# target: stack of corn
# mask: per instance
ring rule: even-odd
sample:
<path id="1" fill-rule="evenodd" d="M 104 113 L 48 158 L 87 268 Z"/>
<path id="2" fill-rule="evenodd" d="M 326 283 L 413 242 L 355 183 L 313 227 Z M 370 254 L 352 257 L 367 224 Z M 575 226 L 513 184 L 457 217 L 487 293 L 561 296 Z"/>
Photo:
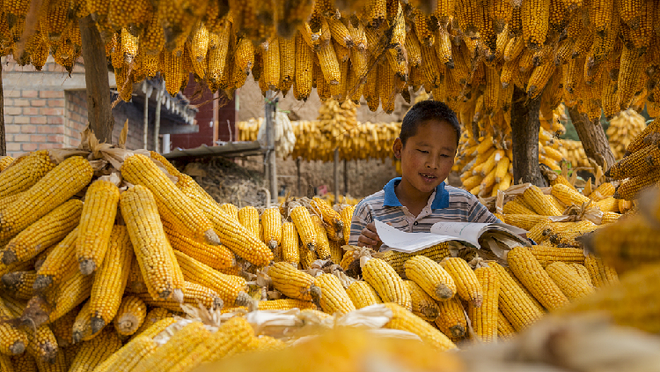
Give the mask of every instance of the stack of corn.
<path id="1" fill-rule="evenodd" d="M 568 139 L 559 139 L 558 141 L 560 144 L 559 150 L 562 154 L 563 158 L 570 163 L 572 168 L 584 167 L 588 167 L 590 166 L 588 158 L 585 152 L 581 141 L 577 141 Z"/>
<path id="2" fill-rule="evenodd" d="M 423 88 L 467 118 L 481 100 L 489 117 L 497 107 L 511 107 L 514 86 L 525 91 L 529 99 L 541 97 L 541 111 L 545 117 L 562 102 L 597 121 L 603 111 L 608 118 L 630 107 L 645 107 L 653 118 L 660 113 L 659 55 L 660 38 L 655 20 L 659 6 L 655 1 L 644 1 L 619 8 L 577 1 L 565 6 L 550 6 L 547 2 L 488 4 L 478 9 L 472 3 L 454 7 L 440 3 L 433 10 L 423 2 L 367 0 L 347 2 L 307 1 L 300 4 L 262 2 L 234 3 L 158 1 L 113 2 L 54 2 L 43 6 L 36 22 L 26 22 L 30 1 L 7 5 L 3 10 L 7 17 L 1 21 L 0 50 L 4 55 L 11 53 L 19 63 L 42 67 L 51 50 L 56 62 L 70 70 L 82 50 L 78 19 L 91 14 L 106 46 L 106 53 L 114 68 L 120 97 L 129 101 L 132 84 L 160 73 L 170 94 L 175 94 L 185 87 L 191 73 L 214 92 L 221 90 L 231 97 L 251 73 L 264 93 L 269 90 L 287 93 L 292 90 L 296 100 L 307 100 L 314 88 L 321 99 L 366 101 L 370 109 L 392 112 L 397 94 L 410 102 L 411 94 Z M 22 35 L 32 35 L 26 40 L 21 40 Z"/>
<path id="3" fill-rule="evenodd" d="M 609 143 L 616 160 L 623 158 L 626 150 L 634 138 L 640 134 L 645 129 L 646 125 L 645 118 L 632 109 L 627 109 L 629 110 L 622 111 L 610 120 L 607 132 Z"/>
<path id="4" fill-rule="evenodd" d="M 644 130 L 631 140 L 626 149 L 626 153 L 624 158 L 610 167 L 604 175 L 611 177 L 617 180 L 626 180 L 617 188 L 615 197 L 626 200 L 632 200 L 636 198 L 640 191 L 653 185 L 657 184 L 660 179 L 660 120 L 653 120 Z"/>
<path id="5" fill-rule="evenodd" d="M 329 139 L 331 148 L 337 148 L 343 137 L 347 136 L 350 131 L 356 129 L 358 125 L 357 116 L 357 105 L 349 100 L 340 103 L 334 99 L 330 99 L 325 101 L 319 109 L 319 115 L 317 119 L 319 122 L 319 131 Z"/>

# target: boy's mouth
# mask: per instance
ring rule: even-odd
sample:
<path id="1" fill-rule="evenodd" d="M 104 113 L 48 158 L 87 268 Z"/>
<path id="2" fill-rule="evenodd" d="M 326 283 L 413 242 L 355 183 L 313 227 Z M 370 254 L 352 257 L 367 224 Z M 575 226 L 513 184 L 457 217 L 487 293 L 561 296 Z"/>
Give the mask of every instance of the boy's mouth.
<path id="1" fill-rule="evenodd" d="M 428 182 L 432 182 L 436 180 L 437 178 L 436 176 L 432 174 L 420 173 L 420 174 L 425 181 Z"/>

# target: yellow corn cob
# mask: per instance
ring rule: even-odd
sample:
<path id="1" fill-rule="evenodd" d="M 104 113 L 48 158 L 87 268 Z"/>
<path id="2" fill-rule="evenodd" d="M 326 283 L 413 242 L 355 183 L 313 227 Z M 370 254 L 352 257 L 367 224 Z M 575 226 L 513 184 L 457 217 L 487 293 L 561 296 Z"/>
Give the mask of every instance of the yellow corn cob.
<path id="1" fill-rule="evenodd" d="M 660 132 L 660 121 L 656 120 L 647 125 L 645 129 L 632 139 L 628 146 L 627 146 L 625 155 L 626 157 L 633 153 L 634 153 L 649 145 L 652 142 L 648 141 Z"/>
<path id="2" fill-rule="evenodd" d="M 80 219 L 80 226 L 78 238 L 76 245 L 76 255 L 80 265 L 80 269 L 83 274 L 88 275 L 101 266 L 110 241 L 110 237 L 116 215 L 119 198 L 119 191 L 116 185 L 110 181 L 98 180 L 91 184 L 86 193 L 85 201 Z"/>
<path id="3" fill-rule="evenodd" d="M 336 313 L 345 314 L 356 309 L 346 291 L 343 287 L 340 280 L 335 276 L 331 274 L 323 274 L 315 278 L 316 285 L 321 289 L 321 295 L 320 304 L 323 311 L 329 314 L 334 314 Z"/>
<path id="4" fill-rule="evenodd" d="M 621 203 L 623 199 L 627 201 L 634 200 L 638 196 L 639 192 L 648 188 L 656 184 L 659 179 L 660 181 L 660 168 L 656 168 L 656 169 L 645 174 L 633 177 L 621 184 L 616 190 L 613 198 L 619 199 L 619 203 Z M 619 206 L 618 210 L 621 210 L 620 204 Z"/>
<path id="5" fill-rule="evenodd" d="M 288 346 L 284 342 L 275 338 L 268 336 L 259 336 L 257 340 L 254 351 L 276 351 L 285 349 Z"/>
<path id="6" fill-rule="evenodd" d="M 543 313 L 534 303 L 533 299 L 529 297 L 510 275 L 499 265 L 495 263 L 489 263 L 489 266 L 493 268 L 497 273 L 500 281 L 500 292 L 498 305 L 502 312 L 511 323 L 515 330 L 519 331 L 527 327 L 541 317 Z"/>
<path id="7" fill-rule="evenodd" d="M 44 319 L 32 317 L 30 318 L 37 326 L 46 321 L 53 322 L 66 314 L 85 300 L 90 296 L 93 279 L 88 276 L 84 276 L 79 272 L 75 272 L 59 284 L 57 294 L 51 293 L 51 296 L 56 296 L 55 299 L 46 301 L 51 303 L 56 302 L 49 315 L 48 319 Z"/>
<path id="8" fill-rule="evenodd" d="M 4 171 L 6 168 L 10 166 L 15 159 L 13 157 L 9 156 L 4 156 L 0 158 L 0 172 Z"/>
<path id="9" fill-rule="evenodd" d="M 155 299 L 149 295 L 144 293 L 136 294 L 136 296 L 150 306 L 156 306 L 163 307 L 174 312 L 181 312 L 181 303 L 183 303 L 194 306 L 203 306 L 208 309 L 212 310 L 221 309 L 224 305 L 223 301 L 215 291 L 202 285 L 186 281 L 182 287 L 183 300 L 182 302 L 169 299 Z"/>
<path id="10" fill-rule="evenodd" d="M 150 310 L 147 314 L 142 324 L 134 334 L 133 333 L 132 339 L 141 336 L 145 336 L 151 338 L 159 333 L 177 320 L 172 315 L 169 310 L 161 307 L 157 307 Z"/>
<path id="11" fill-rule="evenodd" d="M 315 260 L 319 259 L 318 258 L 317 254 L 315 252 L 308 249 L 303 245 L 299 243 L 299 251 L 300 265 L 302 269 L 306 270 L 310 268 Z"/>
<path id="12" fill-rule="evenodd" d="M 28 271 L 16 271 L 2 275 L 2 282 L 8 292 L 10 292 L 13 297 L 18 299 L 27 300 L 34 296 L 34 292 L 33 285 L 37 275 L 35 270 Z"/>
<path id="13" fill-rule="evenodd" d="M 548 238 L 548 234 L 553 223 L 553 221 L 549 219 L 544 219 L 534 224 L 534 226 L 529 230 L 529 234 L 527 234 L 527 237 L 538 243 L 542 243 L 544 241 Z"/>
<path id="14" fill-rule="evenodd" d="M 545 196 L 538 187 L 532 185 L 523 193 L 523 197 L 526 202 L 532 207 L 535 212 L 541 215 L 550 216 L 559 216 L 563 213 L 559 209 L 548 201 Z"/>
<path id="15" fill-rule="evenodd" d="M 247 206 L 240 209 L 238 213 L 238 218 L 240 223 L 249 231 L 256 237 L 260 237 L 259 230 L 259 214 L 255 207 Z"/>
<path id="16" fill-rule="evenodd" d="M 343 223 L 343 232 L 344 242 L 348 243 L 350 236 L 350 231 L 352 218 L 354 211 L 354 207 L 349 205 L 344 207 L 343 207 L 340 213 L 340 217 Z"/>
<path id="17" fill-rule="evenodd" d="M 187 236 L 186 234 L 179 231 L 172 225 L 166 221 L 162 221 L 164 230 L 173 249 L 180 251 L 197 260 L 215 269 L 220 270 L 226 269 L 235 265 L 235 258 L 233 253 L 226 247 L 222 245 L 213 245 L 197 241 Z"/>
<path id="18" fill-rule="evenodd" d="M 412 30 L 406 33 L 405 46 L 406 51 L 408 55 L 408 65 L 412 67 L 418 66 L 422 63 L 421 46 L 417 37 Z"/>
<path id="19" fill-rule="evenodd" d="M 509 339 L 513 337 L 516 332 L 510 322 L 506 318 L 500 310 L 497 317 L 497 335 L 498 339 Z"/>
<path id="20" fill-rule="evenodd" d="M 557 309 L 567 304 L 568 300 L 557 285 L 552 280 L 535 257 L 530 250 L 524 247 L 516 247 L 510 251 L 507 257 L 511 269 L 516 276 L 543 306 L 550 310 Z"/>
<path id="21" fill-rule="evenodd" d="M 270 249 L 274 249 L 278 247 L 282 241 L 283 235 L 282 217 L 277 207 L 265 209 L 261 217 L 264 234 L 263 239 Z M 297 253 L 297 247 L 296 249 L 296 255 Z"/>
<path id="22" fill-rule="evenodd" d="M 5 362 L 0 362 L 0 368 L 4 368 L 8 371 L 29 372 L 37 372 L 37 366 L 36 362 L 33 357 L 26 353 L 22 353 L 24 354 L 9 357 L 3 355 L 3 358 L 5 358 Z M 6 364 L 8 359 L 10 364 Z"/>
<path id="23" fill-rule="evenodd" d="M 205 286 L 216 292 L 221 299 L 229 306 L 246 306 L 250 302 L 248 296 L 243 290 L 246 284 L 243 278 L 232 275 L 223 274 L 181 252 L 175 251 L 174 253 L 186 280 L 195 283 Z"/>
<path id="24" fill-rule="evenodd" d="M 114 319 L 114 328 L 120 335 L 127 336 L 133 335 L 137 331 L 144 321 L 147 314 L 147 307 L 143 301 L 134 296 L 125 296 L 123 299 Z"/>
<path id="25" fill-rule="evenodd" d="M 328 231 L 328 236 L 333 240 L 338 240 L 343 238 L 344 221 L 342 219 L 339 213 L 338 213 L 326 202 L 320 198 L 314 196 L 312 205 L 314 209 L 319 211 L 323 219 L 327 225 L 329 225 Z"/>
<path id="26" fill-rule="evenodd" d="M 320 259 L 329 259 L 331 256 L 330 249 L 330 245 L 323 222 L 319 216 L 315 215 L 311 215 L 311 219 L 315 229 L 316 239 L 315 251 Z"/>
<path id="27" fill-rule="evenodd" d="M 91 320 L 90 303 L 88 300 L 82 307 L 76 316 L 75 320 L 72 327 L 72 338 L 73 342 L 77 344 L 82 341 L 87 341 L 98 335 L 93 334 L 91 327 Z"/>
<path id="28" fill-rule="evenodd" d="M 288 263 L 284 262 L 277 262 L 268 268 L 268 274 L 272 281 L 273 287 L 286 296 L 306 301 L 318 301 L 321 294 L 320 288 L 315 285 L 314 277 L 302 271 L 300 271 Z"/>
<path id="29" fill-rule="evenodd" d="M 602 201 L 602 200 L 614 195 L 615 191 L 615 187 L 609 182 L 605 182 L 600 185 L 592 192 L 588 195 L 590 199 L 596 202 Z"/>
<path id="30" fill-rule="evenodd" d="M 280 300 L 258 301 L 258 310 L 288 310 L 296 308 L 301 310 L 306 309 L 316 309 L 316 306 L 310 301 L 305 301 L 297 299 L 278 299 Z"/>
<path id="31" fill-rule="evenodd" d="M 321 69 L 324 79 L 327 84 L 334 85 L 339 84 L 341 80 L 341 72 L 340 65 L 333 47 L 330 43 L 324 44 L 326 45 L 321 45 L 317 51 L 318 56 Z"/>
<path id="32" fill-rule="evenodd" d="M 417 256 L 424 256 L 429 258 L 433 261 L 438 262 L 450 255 L 447 243 L 440 243 L 440 244 L 412 253 L 405 253 L 393 251 L 391 250 L 378 255 L 378 257 L 386 262 L 393 267 L 399 276 L 403 277 L 407 277 L 404 265 L 410 258 Z"/>
<path id="33" fill-rule="evenodd" d="M 59 372 L 68 370 L 69 364 L 66 357 L 64 352 L 58 353 L 52 361 L 53 362 L 43 361 L 35 358 L 35 362 L 38 371 L 49 372 Z"/>
<path id="34" fill-rule="evenodd" d="M 50 327 L 54 335 L 55 335 L 58 347 L 62 347 L 62 348 L 70 346 L 74 343 L 73 338 L 73 326 L 78 313 L 78 309 L 74 309 L 51 324 L 50 323 Z"/>
<path id="35" fill-rule="evenodd" d="M 58 207 L 54 209 L 14 237 L 5 247 L 2 259 L 3 263 L 7 265 L 17 261 L 25 261 L 34 257 L 46 248 L 52 246 L 64 238 L 69 232 L 75 228 L 78 224 L 83 206 L 81 201 L 77 200 L 71 200 L 62 204 Z"/>
<path id="36" fill-rule="evenodd" d="M 407 331 L 415 334 L 420 337 L 422 341 L 441 351 L 457 348 L 449 338 L 425 321 L 404 308 L 394 303 L 386 303 L 382 305 L 386 307 L 394 314 L 392 318 L 384 327 L 386 328 Z"/>
<path id="37" fill-rule="evenodd" d="M 24 193 L 25 192 L 19 192 L 21 193 L 14 194 L 10 196 L 5 197 L 1 199 L 0 200 L 0 213 L 4 212 L 8 206 L 17 200 L 21 198 Z"/>
<path id="38" fill-rule="evenodd" d="M 281 241 L 282 253 L 282 260 L 297 267 L 298 263 L 300 262 L 299 249 L 299 240 L 298 235 L 296 231 L 295 225 L 291 222 L 283 222 L 282 225 Z"/>
<path id="39" fill-rule="evenodd" d="M 331 18 L 327 18 L 328 25 L 333 39 L 342 46 L 347 48 L 351 48 L 354 46 L 354 42 L 348 29 L 339 19 Z"/>
<path id="40" fill-rule="evenodd" d="M 583 279 L 572 267 L 562 262 L 556 262 L 549 265 L 546 269 L 549 275 L 567 297 L 568 299 L 572 301 L 588 295 L 594 292 L 594 287 Z"/>
<path id="41" fill-rule="evenodd" d="M 542 216 L 534 214 L 504 214 L 504 222 L 508 224 L 522 228 L 526 230 L 531 230 L 535 226 L 541 222 L 547 219 L 547 216 Z"/>
<path id="42" fill-rule="evenodd" d="M 405 284 L 410 294 L 412 302 L 412 313 L 428 321 L 433 321 L 439 316 L 439 310 L 438 306 L 432 298 L 418 285 L 414 282 L 410 281 L 404 281 Z"/>
<path id="43" fill-rule="evenodd" d="M 264 82 L 270 90 L 276 90 L 280 84 L 280 52 L 278 39 L 274 37 L 270 39 L 267 43 L 261 44 L 264 48 L 263 52 L 264 64 L 263 76 L 261 78 L 266 80 Z"/>
<path id="44" fill-rule="evenodd" d="M 456 292 L 464 301 L 468 301 L 473 306 L 479 308 L 483 301 L 483 296 L 482 287 L 475 274 L 466 261 L 461 258 L 455 257 L 446 257 L 441 263 L 442 266 L 451 277 L 457 288 Z"/>
<path id="45" fill-rule="evenodd" d="M 383 260 L 375 258 L 367 261 L 362 267 L 362 271 L 363 279 L 373 287 L 384 302 L 394 302 L 407 309 L 412 309 L 412 299 L 408 290 L 404 282 L 392 267 Z"/>
<path id="46" fill-rule="evenodd" d="M 28 338 L 26 332 L 7 323 L 0 323 L 0 354 L 9 355 L 17 355 L 23 353 L 28 345 Z M 0 300 L 0 316 L 4 319 L 10 319 L 15 317 L 5 305 L 1 298 Z"/>
<path id="47" fill-rule="evenodd" d="M 170 298 L 175 290 L 182 289 L 175 286 L 175 270 L 174 265 L 178 264 L 173 260 L 171 253 L 172 249 L 163 230 L 154 196 L 146 187 L 138 185 L 122 193 L 120 201 L 121 212 L 126 224 L 128 231 L 141 271 L 149 292 L 153 298 Z"/>
<path id="48" fill-rule="evenodd" d="M 85 187 L 93 177 L 93 169 L 87 160 L 78 156 L 73 156 L 63 161 L 31 187 L 22 197 L 10 205 L 1 213 L 0 234 L 0 240 L 12 237 L 62 204 Z"/>
<path id="49" fill-rule="evenodd" d="M 334 263 L 340 263 L 343 257 L 344 251 L 342 247 L 343 242 L 334 241 L 330 241 L 330 245 L 331 259 Z"/>
<path id="50" fill-rule="evenodd" d="M 383 303 L 373 287 L 368 283 L 364 281 L 355 281 L 346 288 L 346 291 L 357 310 L 371 305 Z"/>
<path id="51" fill-rule="evenodd" d="M 297 32 L 296 36 L 295 73 L 294 86 L 293 84 L 294 97 L 298 100 L 302 100 L 306 101 L 312 89 L 313 71 L 313 60 L 314 54 L 311 46 L 306 44 L 301 34 Z"/>
<path id="52" fill-rule="evenodd" d="M 567 205 L 576 205 L 580 206 L 584 203 L 587 203 L 592 200 L 583 195 L 578 192 L 573 188 L 563 184 L 556 184 L 552 186 L 552 195 L 558 199 L 563 203 Z"/>
<path id="53" fill-rule="evenodd" d="M 462 338 L 466 335 L 468 327 L 467 323 L 466 314 L 462 305 L 458 297 L 454 297 L 446 301 L 438 302 L 439 314 L 437 318 L 434 321 L 436 325 L 443 333 L 449 337 L 456 339 Z"/>
<path id="54" fill-rule="evenodd" d="M 3 170 L 0 176 L 0 198 L 4 198 L 27 190 L 43 177 L 47 173 L 56 166 L 51 160 L 47 150 L 36 151 L 18 159 L 8 168 Z"/>
<path id="55" fill-rule="evenodd" d="M 51 363 L 57 359 L 59 353 L 60 355 L 62 350 L 59 350 L 55 336 L 47 325 L 41 325 L 35 329 L 28 327 L 24 327 L 26 333 L 28 338 L 28 344 L 25 352 L 30 355 L 38 362 L 42 362 Z"/>
<path id="56" fill-rule="evenodd" d="M 530 251 L 532 254 L 544 268 L 554 262 L 572 263 L 583 264 L 585 257 L 582 249 L 572 248 L 559 248 L 541 245 L 531 247 Z"/>
<path id="57" fill-rule="evenodd" d="M 141 185 L 148 188 L 153 194 L 154 198 L 159 205 L 159 211 L 165 220 L 169 220 L 184 230 L 191 230 L 195 237 L 206 240 L 209 244 L 219 244 L 218 236 L 213 230 L 213 225 L 200 209 L 168 179 L 164 173 L 147 157 L 139 154 L 135 154 L 127 158 L 121 168 L 122 176 L 128 181 L 136 185 Z"/>
<path id="58" fill-rule="evenodd" d="M 592 254 L 588 254 L 585 259 L 584 265 L 587 269 L 589 273 L 592 282 L 595 287 L 599 288 L 614 284 L 618 282 L 618 276 L 612 267 L 604 264 L 601 259 L 597 257 Z"/>
<path id="59" fill-rule="evenodd" d="M 61 241 L 57 244 L 53 250 L 47 257 L 37 272 L 37 277 L 34 284 L 35 290 L 40 291 L 46 290 L 52 285 L 57 285 L 63 280 L 67 278 L 76 271 L 78 267 L 75 255 L 76 243 L 79 229 L 76 227 Z"/>
<path id="60" fill-rule="evenodd" d="M 315 250 L 317 242 L 316 229 L 309 212 L 304 206 L 298 205 L 291 210 L 290 215 L 291 219 L 295 225 L 297 231 L 305 247 L 311 250 Z"/>
<path id="61" fill-rule="evenodd" d="M 457 291 L 456 284 L 451 275 L 440 265 L 431 259 L 425 256 L 420 255 L 409 258 L 404 264 L 405 273 L 407 278 L 417 283 L 428 294 L 437 301 L 443 301 L 452 298 Z"/>
<path id="62" fill-rule="evenodd" d="M 190 353 L 186 354 L 175 364 L 166 371 L 173 371 L 188 372 L 195 369 L 198 365 L 209 363 L 241 353 L 248 351 L 257 350 L 261 345 L 258 340 L 254 336 L 254 330 L 248 321 L 239 317 L 235 317 L 226 322 L 219 327 L 218 331 L 211 335 L 209 339 L 204 342 L 198 344 Z"/>
<path id="63" fill-rule="evenodd" d="M 570 265 L 573 270 L 586 282 L 590 285 L 593 286 L 589 272 L 583 264 L 581 264 L 571 263 Z"/>
<path id="64" fill-rule="evenodd" d="M 138 363 L 133 370 L 143 372 L 157 370 L 166 370 L 177 363 L 181 359 L 193 351 L 198 344 L 205 342 L 213 336 L 211 332 L 207 330 L 201 322 L 196 321 L 187 325 L 175 332 L 168 342 L 160 346 L 152 353 Z"/>
<path id="65" fill-rule="evenodd" d="M 104 361 L 96 366 L 94 371 L 98 372 L 121 371 L 130 371 L 142 360 L 150 356 L 156 350 L 159 345 L 151 337 L 139 336 L 127 343 Z"/>

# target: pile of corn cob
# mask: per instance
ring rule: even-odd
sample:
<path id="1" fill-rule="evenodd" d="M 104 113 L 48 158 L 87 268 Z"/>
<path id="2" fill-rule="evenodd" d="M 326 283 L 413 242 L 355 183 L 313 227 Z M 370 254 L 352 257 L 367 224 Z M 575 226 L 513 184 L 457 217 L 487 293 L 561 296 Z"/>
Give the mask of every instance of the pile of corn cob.
<path id="1" fill-rule="evenodd" d="M 588 167 L 590 166 L 588 158 L 585 152 L 581 141 L 572 140 L 568 139 L 557 139 L 560 144 L 559 150 L 562 154 L 563 158 L 569 163 L 573 169 L 580 167 Z"/>
<path id="2" fill-rule="evenodd" d="M 645 129 L 646 125 L 645 118 L 632 109 L 627 109 L 629 110 L 622 111 L 610 120 L 607 131 L 608 141 L 616 160 L 623 158 L 625 153 L 633 138 L 637 136 Z"/>
<path id="3" fill-rule="evenodd" d="M 646 105 L 653 118 L 659 114 L 660 28 L 654 20 L 660 8 L 654 1 L 599 5 L 578 1 L 551 5 L 549 0 L 537 2 L 495 2 L 481 7 L 474 3 L 439 2 L 434 10 L 425 2 L 370 0 L 346 2 L 327 0 L 304 0 L 299 3 L 183 1 L 165 0 L 158 3 L 84 0 L 50 2 L 41 4 L 36 22 L 25 22 L 31 1 L 4 4 L 0 30 L 3 55 L 12 54 L 19 63 L 42 67 L 50 51 L 57 62 L 70 70 L 82 50 L 78 19 L 91 14 L 106 44 L 106 53 L 114 68 L 120 96 L 129 101 L 132 83 L 161 74 L 171 95 L 186 86 L 191 72 L 213 91 L 223 90 L 231 97 L 251 72 L 263 91 L 274 90 L 285 94 L 292 89 L 296 99 L 305 100 L 314 88 L 322 99 L 334 98 L 358 102 L 364 97 L 371 110 L 393 111 L 396 94 L 410 100 L 410 88 L 417 92 L 421 87 L 459 112 L 470 112 L 482 96 L 486 114 L 490 116 L 496 107 L 510 107 L 514 85 L 524 90 L 530 99 L 541 95 L 543 112 L 549 112 L 563 101 L 596 121 L 603 111 L 608 118 L 632 106 Z"/>
<path id="4" fill-rule="evenodd" d="M 626 153 L 624 158 L 610 167 L 604 175 L 611 177 L 616 180 L 626 180 L 617 188 L 615 197 L 626 200 L 632 200 L 636 198 L 641 190 L 658 184 L 660 179 L 660 120 L 655 120 L 642 131 L 637 136 L 630 140 L 629 144 L 626 148 Z"/>

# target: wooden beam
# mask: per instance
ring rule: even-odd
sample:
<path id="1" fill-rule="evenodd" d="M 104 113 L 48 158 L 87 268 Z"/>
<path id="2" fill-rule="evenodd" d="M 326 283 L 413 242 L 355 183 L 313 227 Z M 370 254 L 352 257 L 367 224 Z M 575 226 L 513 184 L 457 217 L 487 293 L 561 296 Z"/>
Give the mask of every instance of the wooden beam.
<path id="1" fill-rule="evenodd" d="M 159 130 L 159 134 L 182 134 L 199 133 L 199 125 L 177 125 L 173 124 L 169 125 L 164 125 L 162 123 Z"/>
<path id="2" fill-rule="evenodd" d="M 536 99 L 529 100 L 524 90 L 518 89 L 517 86 L 514 90 L 513 100 L 511 109 L 512 113 L 511 118 L 513 153 L 513 167 L 514 183 L 516 184 L 528 182 L 540 187 L 548 185 L 540 170 L 538 157 L 539 151 L 538 145 L 540 125 L 539 115 L 541 93 Z"/>
<path id="3" fill-rule="evenodd" d="M 105 45 L 94 21 L 88 16 L 79 19 L 79 26 L 81 34 L 82 44 L 82 54 L 84 59 L 86 94 L 87 92 L 87 103 L 89 126 L 100 142 L 112 142 L 112 135 L 114 123 L 114 119 L 112 113 L 110 87 L 108 77 L 108 68 L 105 51 Z"/>

